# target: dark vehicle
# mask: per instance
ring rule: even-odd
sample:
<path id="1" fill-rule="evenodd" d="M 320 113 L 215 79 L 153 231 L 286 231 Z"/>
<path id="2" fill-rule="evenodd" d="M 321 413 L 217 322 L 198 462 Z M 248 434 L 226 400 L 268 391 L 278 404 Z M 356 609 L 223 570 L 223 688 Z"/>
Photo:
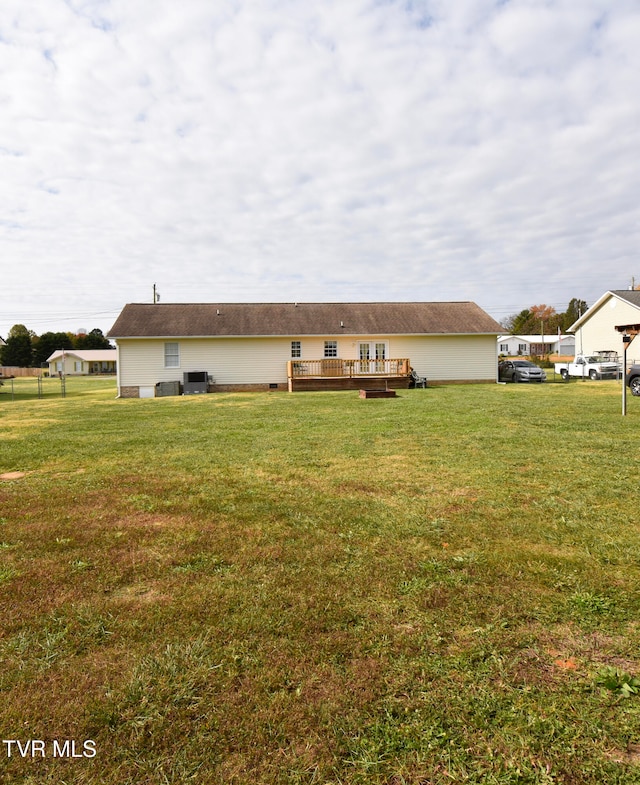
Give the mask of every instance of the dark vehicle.
<path id="1" fill-rule="evenodd" d="M 499 381 L 510 382 L 542 382 L 546 380 L 546 373 L 541 368 L 530 361 L 524 360 L 506 360 L 499 363 L 498 368 L 498 375 Z"/>
<path id="2" fill-rule="evenodd" d="M 640 364 L 633 364 L 630 368 L 627 374 L 626 381 L 633 396 L 640 396 Z"/>

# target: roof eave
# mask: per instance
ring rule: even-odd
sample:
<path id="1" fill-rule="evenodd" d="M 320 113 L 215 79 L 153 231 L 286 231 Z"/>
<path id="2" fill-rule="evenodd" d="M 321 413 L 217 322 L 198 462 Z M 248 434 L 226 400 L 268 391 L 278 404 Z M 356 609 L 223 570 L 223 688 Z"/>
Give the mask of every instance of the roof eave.
<path id="1" fill-rule="evenodd" d="M 360 331 L 352 332 L 343 331 L 332 333 L 327 332 L 319 333 L 293 333 L 271 334 L 212 334 L 192 335 L 178 334 L 156 335 L 113 335 L 109 336 L 115 341 L 122 340 L 188 340 L 260 338 L 279 338 L 283 339 L 294 338 L 317 338 L 364 337 L 388 337 L 393 336 L 416 337 L 458 336 L 462 337 L 473 336 L 499 336 L 498 331 L 484 331 L 480 332 L 472 331 L 450 332 L 443 331 L 439 332 L 420 332 L 416 333 L 402 332 L 394 332 L 374 333 L 366 331 Z"/>
<path id="2" fill-rule="evenodd" d="M 567 332 L 574 332 L 583 324 L 586 319 L 590 317 L 591 312 L 596 310 L 609 298 L 613 296 L 617 296 L 614 291 L 608 290 L 590 307 L 567 329 Z"/>

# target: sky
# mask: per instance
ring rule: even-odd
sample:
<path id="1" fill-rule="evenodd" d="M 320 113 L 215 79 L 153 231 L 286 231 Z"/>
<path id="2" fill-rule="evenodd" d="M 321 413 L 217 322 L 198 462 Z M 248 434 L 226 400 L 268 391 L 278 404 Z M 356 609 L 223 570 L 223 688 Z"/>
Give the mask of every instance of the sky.
<path id="1" fill-rule="evenodd" d="M 474 301 L 498 320 L 542 302 L 563 311 L 574 296 L 593 304 L 605 291 L 640 284 L 640 3 L 636 0 L 157 0 L 2 0 L 0 7 L 0 336 L 6 337 L 12 325 L 23 324 L 36 333 L 101 328 L 106 334 L 126 302 L 152 302 L 154 283 L 162 302 Z"/>

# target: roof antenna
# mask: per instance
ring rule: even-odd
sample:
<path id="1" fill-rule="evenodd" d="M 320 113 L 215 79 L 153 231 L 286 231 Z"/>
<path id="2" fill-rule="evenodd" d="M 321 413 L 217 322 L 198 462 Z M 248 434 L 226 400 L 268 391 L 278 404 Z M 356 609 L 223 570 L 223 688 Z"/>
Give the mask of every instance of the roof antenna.
<path id="1" fill-rule="evenodd" d="M 157 290 L 155 282 L 153 285 L 153 303 L 155 304 L 160 302 L 160 295 L 158 291 Z"/>

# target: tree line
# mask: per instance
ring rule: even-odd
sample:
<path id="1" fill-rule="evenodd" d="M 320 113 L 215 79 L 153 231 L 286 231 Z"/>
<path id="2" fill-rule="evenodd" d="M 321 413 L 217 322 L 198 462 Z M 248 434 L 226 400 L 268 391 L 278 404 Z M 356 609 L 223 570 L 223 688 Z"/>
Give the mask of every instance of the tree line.
<path id="1" fill-rule="evenodd" d="M 566 311 L 559 313 L 552 307 L 544 304 L 532 306 L 506 318 L 501 323 L 507 334 L 518 335 L 557 334 L 558 330 L 562 333 L 566 332 L 588 308 L 587 303 L 583 300 L 574 297 L 569 303 Z"/>
<path id="2" fill-rule="evenodd" d="M 98 328 L 92 329 L 89 333 L 76 335 L 68 332 L 46 332 L 39 336 L 22 324 L 17 324 L 12 327 L 7 337 L 5 346 L 0 346 L 0 365 L 4 366 L 27 367 L 41 367 L 54 351 L 63 349 L 70 350 L 112 349 L 114 347 Z"/>

